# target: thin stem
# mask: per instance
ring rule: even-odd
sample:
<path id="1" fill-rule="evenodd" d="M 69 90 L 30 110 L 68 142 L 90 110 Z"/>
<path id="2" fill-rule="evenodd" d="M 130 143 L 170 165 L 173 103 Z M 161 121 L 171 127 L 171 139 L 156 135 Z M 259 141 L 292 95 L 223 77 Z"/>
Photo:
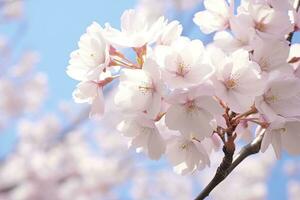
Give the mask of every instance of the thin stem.
<path id="1" fill-rule="evenodd" d="M 228 173 L 227 175 L 231 173 L 243 160 L 249 156 L 257 153 L 260 151 L 262 140 L 264 136 L 264 132 L 261 132 L 252 142 L 242 148 L 240 152 L 236 155 L 232 163 L 227 172 Z"/>
<path id="2" fill-rule="evenodd" d="M 228 173 L 227 173 L 229 169 L 232 164 L 234 151 L 228 151 L 224 144 L 223 150 L 224 154 L 224 157 L 220 165 L 217 169 L 216 173 L 212 180 L 210 182 L 199 195 L 195 200 L 201 200 L 205 199 L 216 186 L 220 183 L 227 177 Z"/>
<path id="3" fill-rule="evenodd" d="M 250 110 L 244 113 L 239 115 L 235 118 L 232 120 L 236 121 L 244 117 L 246 117 L 252 114 L 256 114 L 257 113 L 257 109 L 254 107 L 253 106 Z"/>
<path id="4" fill-rule="evenodd" d="M 240 152 L 235 156 L 233 160 L 232 159 L 233 154 L 229 154 L 228 152 L 224 151 L 224 146 L 223 149 L 225 155 L 222 162 L 218 168 L 214 177 L 210 182 L 198 196 L 195 200 L 202 200 L 209 196 L 210 192 L 226 178 L 243 160 L 249 156 L 258 153 L 260 149 L 262 140 L 265 132 L 261 132 L 252 142 L 242 148 Z"/>

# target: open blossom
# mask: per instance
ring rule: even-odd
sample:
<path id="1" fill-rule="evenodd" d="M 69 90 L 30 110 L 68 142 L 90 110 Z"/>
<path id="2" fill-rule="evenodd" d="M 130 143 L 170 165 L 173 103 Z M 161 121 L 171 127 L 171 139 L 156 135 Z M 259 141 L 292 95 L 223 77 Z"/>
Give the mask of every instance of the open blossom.
<path id="1" fill-rule="evenodd" d="M 122 74 L 120 78 L 120 83 L 115 98 L 115 103 L 122 111 L 127 112 L 146 112 L 150 118 L 155 118 L 159 112 L 161 108 L 162 95 L 163 91 L 163 84 L 160 77 L 160 73 L 159 68 L 156 62 L 150 58 L 146 58 L 143 68 L 138 70 L 128 69 L 124 69 Z"/>
<path id="2" fill-rule="evenodd" d="M 137 151 L 142 151 L 146 153 L 151 159 L 158 160 L 162 155 L 165 151 L 166 145 L 165 147 L 165 142 L 161 135 L 160 134 L 153 120 L 147 119 L 148 118 L 142 115 L 138 115 L 140 116 L 130 118 L 121 122 L 118 126 L 118 130 L 125 136 L 131 138 L 130 145 L 132 147 L 137 149 Z"/>
<path id="3" fill-rule="evenodd" d="M 173 89 L 180 88 L 184 88 L 200 84 L 207 80 L 211 76 L 213 72 L 213 68 L 208 65 L 203 63 L 204 50 L 204 46 L 200 40 L 190 40 L 184 37 L 182 37 L 174 42 L 173 42 L 171 46 L 158 46 L 156 49 L 156 54 L 158 62 L 161 68 L 162 73 L 162 77 L 165 82 L 169 87 Z"/>
<path id="4" fill-rule="evenodd" d="M 165 45 L 167 46 L 173 44 L 171 43 L 175 41 L 181 36 L 183 29 L 183 28 L 179 21 L 172 21 L 164 27 L 161 34 L 158 39 L 157 44 L 160 45 Z"/>
<path id="5" fill-rule="evenodd" d="M 174 136 L 173 136 L 168 143 L 166 155 L 168 159 L 174 167 L 175 172 L 185 175 L 186 174 L 192 172 L 197 169 L 202 169 L 210 165 L 210 162 L 208 154 L 205 148 L 201 142 L 196 137 L 191 134 L 188 135 Z"/>
<path id="6" fill-rule="evenodd" d="M 247 51 L 243 50 L 239 50 L 235 52 L 229 57 L 226 56 L 225 53 L 220 50 L 215 48 L 211 48 L 210 51 L 211 63 L 216 67 L 216 75 L 212 78 L 213 80 L 217 96 L 227 103 L 230 108 L 235 112 L 244 112 L 250 109 L 254 102 L 255 97 L 261 95 L 264 90 L 264 83 L 260 75 L 260 69 L 258 64 L 249 60 L 249 55 Z"/>
<path id="7" fill-rule="evenodd" d="M 249 51 L 254 49 L 252 48 L 251 42 L 255 35 L 250 33 L 254 31 L 245 29 L 243 26 L 243 22 L 235 19 L 236 18 L 231 18 L 230 23 L 231 33 L 230 33 L 226 31 L 221 31 L 217 32 L 214 36 L 214 45 L 218 47 L 227 52 L 233 52 L 239 49 L 244 49 Z"/>
<path id="8" fill-rule="evenodd" d="M 258 3 L 250 2 L 242 5 L 239 10 L 238 15 L 234 17 L 239 23 L 243 26 L 244 30 L 249 30 L 248 34 L 252 32 L 259 36 L 270 37 L 272 38 L 283 39 L 285 35 L 293 31 L 293 27 L 289 17 L 288 13 L 281 10 L 277 10 L 269 5 L 262 3 Z"/>
<path id="9" fill-rule="evenodd" d="M 112 81 L 111 73 L 109 72 L 104 72 L 106 73 L 102 73 L 98 80 L 84 81 L 80 82 L 76 87 L 76 88 L 73 93 L 73 97 L 76 103 L 87 103 L 91 104 L 91 108 L 90 115 L 91 118 L 98 119 L 103 115 L 104 111 L 104 105 L 103 86 Z"/>
<path id="10" fill-rule="evenodd" d="M 299 132 L 300 126 L 300 121 L 295 119 L 285 119 L 281 117 L 278 117 L 275 121 L 274 120 L 266 130 L 262 143 L 261 150 L 264 153 L 269 146 L 271 144 L 276 154 L 277 158 L 280 158 L 282 150 L 286 150 L 289 154 L 294 155 L 299 155 L 300 153 L 299 143 L 300 141 L 300 136 Z"/>
<path id="11" fill-rule="evenodd" d="M 79 81 L 83 81 L 97 79 L 100 75 L 104 68 L 107 67 L 110 61 L 109 56 L 109 46 L 103 36 L 103 30 L 101 26 L 95 22 L 87 28 L 87 32 L 83 35 L 82 35 L 78 44 L 79 49 L 72 52 L 70 57 L 69 65 L 67 69 L 67 74 L 72 78 Z"/>
<path id="12" fill-rule="evenodd" d="M 169 99 L 172 103 L 168 109 L 165 117 L 166 125 L 169 129 L 173 130 L 177 130 L 184 134 L 188 135 L 192 133 L 200 140 L 202 140 L 206 137 L 210 137 L 213 132 L 213 128 L 210 122 L 214 119 L 214 115 L 221 115 L 223 111 L 219 104 L 213 97 L 209 96 L 201 95 L 201 90 L 198 91 L 195 89 L 185 93 L 183 92 L 173 96 Z"/>
<path id="13" fill-rule="evenodd" d="M 233 13 L 233 9 L 229 6 L 226 0 L 204 0 L 204 5 L 206 9 L 206 10 L 196 13 L 193 20 L 194 20 L 195 24 L 199 26 L 202 32 L 208 34 L 217 31 L 223 30 L 229 27 L 229 19 Z"/>
<path id="14" fill-rule="evenodd" d="M 152 22 L 156 21 L 161 15 L 162 17 L 166 9 L 166 3 L 165 1 L 157 0 L 138 0 L 138 2 L 135 8 L 136 11 L 143 14 L 147 20 L 147 21 Z"/>
<path id="15" fill-rule="evenodd" d="M 134 10 L 126 10 L 121 17 L 121 31 L 113 28 L 108 25 L 106 29 L 105 34 L 106 38 L 113 44 L 123 47 L 133 47 L 138 48 L 156 41 L 160 34 L 162 29 L 166 24 L 164 17 L 160 17 L 158 20 L 153 23 L 148 22 L 146 16 L 141 13 Z"/>
<path id="16" fill-rule="evenodd" d="M 288 77 L 276 74 L 273 74 L 269 79 L 265 91 L 263 95 L 257 98 L 255 104 L 260 113 L 266 116 L 269 121 L 275 120 L 278 115 L 285 117 L 293 117 L 300 116 L 300 80 L 296 78 L 292 77 Z"/>
<path id="17" fill-rule="evenodd" d="M 257 39 L 253 40 L 252 44 L 255 48 L 255 49 L 251 57 L 252 60 L 259 64 L 260 67 L 262 72 L 266 72 L 267 73 L 275 70 L 279 70 L 287 72 L 289 71 L 292 72 L 292 68 L 290 64 L 288 64 L 287 59 L 289 55 L 289 49 L 290 49 L 289 45 L 287 41 L 283 41 L 271 39 L 267 39 L 255 38 Z"/>
<path id="18" fill-rule="evenodd" d="M 104 111 L 104 100 L 102 90 L 103 86 L 108 82 L 110 82 L 109 78 L 110 74 L 109 72 L 104 73 L 103 70 L 108 66 L 110 61 L 109 54 L 109 46 L 103 36 L 103 30 L 101 26 L 95 22 L 87 28 L 87 32 L 80 38 L 79 44 L 79 49 L 71 53 L 70 64 L 67 69 L 67 74 L 71 77 L 76 80 L 81 81 L 77 86 L 76 90 L 73 92 L 73 96 L 76 102 L 81 103 L 88 103 L 92 105 L 90 115 L 92 117 L 98 117 L 102 115 Z"/>

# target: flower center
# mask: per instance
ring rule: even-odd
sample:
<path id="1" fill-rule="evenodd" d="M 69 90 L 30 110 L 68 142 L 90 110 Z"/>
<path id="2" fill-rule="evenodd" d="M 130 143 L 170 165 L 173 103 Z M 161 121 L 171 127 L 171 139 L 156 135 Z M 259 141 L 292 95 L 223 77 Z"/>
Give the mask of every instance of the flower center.
<path id="1" fill-rule="evenodd" d="M 190 67 L 187 65 L 182 61 L 177 64 L 177 68 L 176 75 L 179 76 L 183 77 L 190 71 Z"/>
<path id="2" fill-rule="evenodd" d="M 196 111 L 194 110 L 198 110 L 198 108 L 194 101 L 192 100 L 188 100 L 185 104 L 187 112 L 189 112 L 190 113 Z"/>
<path id="3" fill-rule="evenodd" d="M 262 22 L 256 22 L 255 25 L 255 29 L 259 31 L 264 32 L 266 31 L 266 25 Z"/>
<path id="4" fill-rule="evenodd" d="M 279 98 L 270 91 L 268 91 L 263 97 L 265 102 L 269 103 L 267 104 L 272 104 L 276 102 L 278 99 Z"/>
<path id="5" fill-rule="evenodd" d="M 155 90 L 155 88 L 153 87 L 154 86 L 146 82 L 142 82 L 138 87 L 139 91 L 140 91 L 144 94 L 149 93 L 153 93 Z"/>
<path id="6" fill-rule="evenodd" d="M 224 83 L 227 89 L 234 89 L 237 85 L 237 81 L 235 79 L 231 78 L 229 79 L 227 79 Z"/>
<path id="7" fill-rule="evenodd" d="M 184 150 L 188 148 L 188 144 L 183 144 L 179 147 L 183 150 Z"/>

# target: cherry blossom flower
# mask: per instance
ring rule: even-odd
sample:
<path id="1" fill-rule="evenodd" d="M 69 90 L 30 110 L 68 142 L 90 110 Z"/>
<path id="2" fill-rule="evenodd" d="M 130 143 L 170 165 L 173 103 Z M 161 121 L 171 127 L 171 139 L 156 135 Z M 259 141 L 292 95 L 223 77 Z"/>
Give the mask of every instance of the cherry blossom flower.
<path id="1" fill-rule="evenodd" d="M 286 73 L 290 72 L 291 74 L 292 70 L 291 65 L 287 63 L 287 59 L 289 55 L 289 46 L 288 42 L 278 40 L 270 39 L 266 39 L 257 38 L 251 42 L 255 49 L 251 57 L 252 60 L 259 64 L 260 67 L 262 72 L 266 72 L 267 73 L 275 70 L 279 70 Z"/>
<path id="2" fill-rule="evenodd" d="M 184 175 L 188 173 L 190 173 L 197 169 L 202 169 L 210 165 L 210 162 L 208 154 L 205 148 L 198 139 L 191 134 L 191 135 L 174 136 L 168 143 L 167 150 L 166 154 L 168 159 L 174 167 L 174 171 L 177 173 Z"/>
<path id="3" fill-rule="evenodd" d="M 157 43 L 157 45 L 164 45 L 168 46 L 172 44 L 172 42 L 176 41 L 180 36 L 181 36 L 183 28 L 181 24 L 177 21 L 173 21 L 166 25 L 166 26 L 163 30 L 162 34 L 159 37 Z"/>
<path id="4" fill-rule="evenodd" d="M 166 25 L 166 22 L 162 16 L 153 23 L 149 23 L 145 15 L 135 10 L 126 10 L 121 17 L 121 31 L 113 28 L 107 25 L 105 33 L 105 38 L 115 45 L 123 47 L 133 47 L 138 48 L 151 43 L 155 42 L 161 33 L 162 28 Z"/>
<path id="5" fill-rule="evenodd" d="M 278 115 L 285 117 L 293 117 L 300 116 L 300 84 L 299 79 L 292 77 L 288 77 L 276 74 L 275 74 L 270 77 L 265 90 L 264 94 L 256 99 L 255 104 L 260 113 L 265 115 L 269 121 L 275 120 Z"/>
<path id="6" fill-rule="evenodd" d="M 147 58 L 141 70 L 124 69 L 122 74 L 120 78 L 120 83 L 115 98 L 115 102 L 118 107 L 124 112 L 145 112 L 152 118 L 156 117 L 161 108 L 162 94 L 164 89 L 160 74 L 159 67 L 155 61 L 150 58 Z"/>
<path id="7" fill-rule="evenodd" d="M 171 0 L 170 2 L 175 5 L 176 9 L 184 11 L 189 10 L 193 8 L 198 4 L 202 2 L 202 0 Z"/>
<path id="8" fill-rule="evenodd" d="M 104 99 L 102 91 L 103 88 L 107 83 L 112 81 L 111 75 L 109 71 L 104 73 L 105 68 L 108 67 L 110 61 L 109 52 L 109 46 L 104 38 L 103 34 L 103 30 L 101 26 L 95 22 L 87 28 L 87 32 L 82 36 L 78 44 L 79 45 L 79 49 L 71 53 L 70 64 L 67 69 L 67 74 L 73 79 L 81 81 L 73 93 L 73 97 L 77 103 L 88 103 L 92 105 L 91 108 L 90 117 L 95 118 L 99 118 L 104 112 Z"/>
<path id="9" fill-rule="evenodd" d="M 107 72 L 106 73 L 102 73 L 98 80 L 96 81 L 83 81 L 79 83 L 73 93 L 73 97 L 76 103 L 87 103 L 91 104 L 91 108 L 90 115 L 91 118 L 98 119 L 103 115 L 104 111 L 104 105 L 105 107 L 103 92 L 103 88 L 105 85 L 113 80 L 111 73 Z"/>
<path id="10" fill-rule="evenodd" d="M 159 17 L 164 15 L 164 13 L 167 9 L 166 1 L 156 0 L 139 0 L 138 3 L 135 8 L 138 13 L 142 13 L 145 16 L 146 20 L 150 22 L 151 23 L 155 22 Z"/>
<path id="11" fill-rule="evenodd" d="M 276 154 L 277 158 L 280 158 L 282 150 L 286 150 L 289 154 L 294 155 L 298 155 L 300 154 L 299 143 L 300 137 L 299 133 L 300 123 L 298 120 L 292 119 L 285 119 L 281 117 L 279 117 L 275 120 L 274 120 L 266 130 L 262 143 L 261 150 L 264 153 L 269 146 L 271 144 Z"/>
<path id="12" fill-rule="evenodd" d="M 195 24 L 199 26 L 201 31 L 206 34 L 208 34 L 217 31 L 223 30 L 229 27 L 229 19 L 233 13 L 233 8 L 230 7 L 226 1 L 227 0 L 204 0 L 204 5 L 206 9 L 206 10 L 196 13 L 193 20 Z"/>
<path id="13" fill-rule="evenodd" d="M 293 31 L 293 27 L 289 17 L 288 13 L 280 10 L 277 10 L 264 3 L 255 3 L 251 1 L 251 2 L 242 5 L 237 16 L 235 16 L 236 20 L 241 21 L 238 23 L 243 26 L 244 30 L 251 31 L 247 33 L 254 33 L 260 36 L 275 38 L 279 39 L 284 38 L 284 36 Z"/>
<path id="14" fill-rule="evenodd" d="M 216 68 L 216 73 L 213 79 L 214 84 L 217 96 L 227 103 L 230 108 L 235 112 L 239 112 L 239 113 L 247 111 L 254 103 L 255 97 L 260 95 L 264 92 L 265 84 L 261 78 L 259 65 L 249 60 L 249 55 L 247 51 L 243 50 L 239 50 L 233 53 L 232 53 L 230 57 L 226 56 L 225 53 L 220 50 L 215 48 L 211 48 L 210 52 L 211 62 Z"/>
<path id="15" fill-rule="evenodd" d="M 160 134 L 153 120 L 148 120 L 145 116 L 141 115 L 136 117 L 122 121 L 118 126 L 118 129 L 124 136 L 132 138 L 129 145 L 134 148 L 136 148 L 138 152 L 141 151 L 145 152 L 149 157 L 150 158 L 154 160 L 158 160 L 162 155 L 165 151 L 166 145 L 165 147 L 165 142 L 161 135 Z"/>
<path id="16" fill-rule="evenodd" d="M 67 74 L 72 78 L 79 81 L 93 80 L 98 78 L 105 67 L 107 67 L 110 61 L 109 54 L 109 46 L 105 39 L 103 35 L 103 30 L 101 26 L 95 22 L 87 28 L 87 32 L 81 37 L 79 43 L 78 42 L 79 49 L 72 52 L 70 57 L 71 57 L 69 62 L 70 64 L 67 69 Z"/>
<path id="17" fill-rule="evenodd" d="M 211 76 L 213 72 L 213 68 L 208 65 L 203 63 L 204 50 L 204 46 L 200 40 L 191 40 L 182 37 L 177 40 L 170 46 L 158 46 L 155 51 L 157 59 L 162 71 L 162 77 L 168 86 L 173 89 L 180 88 L 184 88 L 192 86 L 203 83 L 206 80 Z"/>
<path id="18" fill-rule="evenodd" d="M 210 137 L 213 132 L 213 128 L 210 122 L 214 119 L 214 115 L 221 115 L 223 111 L 218 102 L 210 96 L 199 95 L 200 92 L 195 89 L 185 93 L 183 92 L 175 95 L 168 100 L 173 102 L 166 113 L 165 119 L 167 127 L 172 130 L 177 130 L 183 133 L 188 135 L 193 134 L 200 140 L 202 140 L 206 137 Z"/>

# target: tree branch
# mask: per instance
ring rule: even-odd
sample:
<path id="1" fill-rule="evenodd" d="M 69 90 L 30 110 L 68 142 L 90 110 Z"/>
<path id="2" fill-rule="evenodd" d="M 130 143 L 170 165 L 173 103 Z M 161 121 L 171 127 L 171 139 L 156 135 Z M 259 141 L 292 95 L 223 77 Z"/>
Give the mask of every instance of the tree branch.
<path id="1" fill-rule="evenodd" d="M 225 155 L 222 162 L 218 168 L 214 177 L 211 181 L 198 196 L 195 200 L 202 200 L 209 196 L 210 192 L 226 178 L 243 160 L 249 156 L 258 153 L 260 149 L 262 140 L 264 135 L 264 132 L 262 132 L 250 143 L 242 148 L 241 150 L 235 157 L 232 162 L 232 158 L 233 154 L 232 155 L 228 152 L 226 152 L 226 149 L 224 145 L 223 150 Z"/>
<path id="2" fill-rule="evenodd" d="M 216 173 L 214 177 L 210 182 L 199 195 L 195 200 L 202 200 L 208 196 L 213 189 L 227 177 L 228 173 L 227 173 L 231 165 L 233 160 L 233 156 L 234 152 L 229 152 L 226 148 L 225 146 L 223 147 L 224 157 L 221 164 L 220 165 L 217 169 Z"/>
<path id="3" fill-rule="evenodd" d="M 208 195 L 209 197 L 210 192 L 226 178 L 241 162 L 249 156 L 257 153 L 260 151 L 262 140 L 264 136 L 264 131 L 261 131 L 253 141 L 247 145 L 242 148 L 241 150 L 235 157 L 232 162 L 232 159 L 234 151 L 232 152 L 228 152 L 225 144 L 223 148 L 224 156 L 222 162 L 218 168 L 214 177 L 210 182 L 196 198 L 195 200 L 204 200 Z M 287 39 L 291 44 L 294 33 L 294 31 L 288 35 Z M 295 1 L 295 5 L 296 11 L 298 11 L 300 7 L 300 0 L 296 0 L 298 1 Z"/>

